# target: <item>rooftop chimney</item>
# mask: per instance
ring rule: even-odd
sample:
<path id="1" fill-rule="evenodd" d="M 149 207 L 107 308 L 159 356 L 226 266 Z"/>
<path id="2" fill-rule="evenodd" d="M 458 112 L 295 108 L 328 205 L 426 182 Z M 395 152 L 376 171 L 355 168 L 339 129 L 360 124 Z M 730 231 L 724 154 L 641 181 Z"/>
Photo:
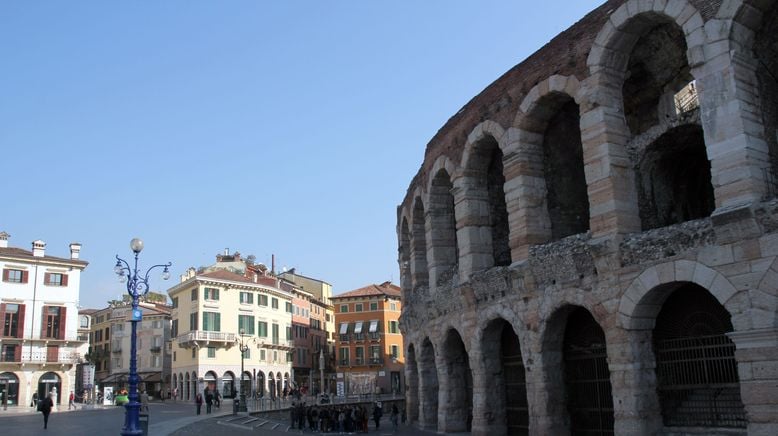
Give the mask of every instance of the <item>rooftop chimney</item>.
<path id="1" fill-rule="evenodd" d="M 0 248 L 7 248 L 8 246 L 8 240 L 10 237 L 10 235 L 4 231 L 0 233 Z"/>
<path id="2" fill-rule="evenodd" d="M 32 252 L 34 257 L 44 257 L 45 253 L 46 244 L 44 241 L 40 240 L 36 240 L 32 242 Z"/>
<path id="3" fill-rule="evenodd" d="M 229 248 L 225 248 L 224 251 L 224 256 L 229 256 Z"/>
<path id="4" fill-rule="evenodd" d="M 69 244 L 71 256 L 71 259 L 79 259 L 81 244 L 76 242 Z"/>

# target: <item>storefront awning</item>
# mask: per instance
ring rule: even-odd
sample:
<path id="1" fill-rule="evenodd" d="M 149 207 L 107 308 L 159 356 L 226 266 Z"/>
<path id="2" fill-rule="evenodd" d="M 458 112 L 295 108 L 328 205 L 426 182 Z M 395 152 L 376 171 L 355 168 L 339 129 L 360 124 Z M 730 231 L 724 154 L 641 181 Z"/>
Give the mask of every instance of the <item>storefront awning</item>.
<path id="1" fill-rule="evenodd" d="M 340 328 L 340 334 L 343 335 L 348 334 L 348 328 L 349 324 L 347 323 L 341 323 Z"/>
<path id="2" fill-rule="evenodd" d="M 370 333 L 374 333 L 378 331 L 378 321 L 376 320 L 372 320 L 374 321 L 370 321 L 369 332 Z"/>
<path id="3" fill-rule="evenodd" d="M 354 332 L 356 334 L 361 334 L 362 332 L 363 322 L 360 321 L 355 323 L 355 327 Z"/>

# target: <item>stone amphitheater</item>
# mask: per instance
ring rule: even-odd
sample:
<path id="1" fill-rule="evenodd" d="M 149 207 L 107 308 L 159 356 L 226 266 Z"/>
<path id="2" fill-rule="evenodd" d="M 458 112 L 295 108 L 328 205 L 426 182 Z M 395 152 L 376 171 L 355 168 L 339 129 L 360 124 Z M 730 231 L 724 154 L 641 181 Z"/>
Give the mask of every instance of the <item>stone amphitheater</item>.
<path id="1" fill-rule="evenodd" d="M 404 307 L 400 324 L 405 338 L 407 418 L 420 428 L 485 435 L 637 434 L 778 435 L 778 151 L 778 0 L 611 0 L 597 8 L 475 96 L 443 126 L 427 145 L 422 164 L 397 210 L 397 228 Z"/>

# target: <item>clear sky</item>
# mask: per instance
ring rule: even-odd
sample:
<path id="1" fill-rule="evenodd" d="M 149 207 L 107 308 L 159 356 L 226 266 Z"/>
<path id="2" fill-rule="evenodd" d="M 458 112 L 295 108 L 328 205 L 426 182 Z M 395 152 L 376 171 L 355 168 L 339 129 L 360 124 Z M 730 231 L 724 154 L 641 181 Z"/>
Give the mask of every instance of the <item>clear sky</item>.
<path id="1" fill-rule="evenodd" d="M 124 292 L 112 271 L 116 254 L 130 259 L 129 239 L 140 236 L 147 246 L 141 255 L 142 266 L 173 261 L 171 282 L 154 277 L 151 289 L 165 291 L 186 268 L 211 264 L 226 247 L 268 264 L 275 253 L 277 269 L 296 267 L 298 273 L 330 282 L 336 294 L 387 280 L 398 282 L 396 208 L 423 160 L 425 146 L 447 119 L 498 77 L 603 2 L 599 1 L 547 0 L 540 2 L 522 0 L 326 1 L 321 0 L 233 1 L 7 1 L 0 2 L 0 150 L 3 200 L 0 204 L 0 230 L 11 234 L 10 246 L 30 249 L 32 240 L 43 239 L 51 256 L 69 257 L 68 243 L 82 242 L 82 258 L 90 262 L 82 277 L 80 306 L 97 308 Z"/>

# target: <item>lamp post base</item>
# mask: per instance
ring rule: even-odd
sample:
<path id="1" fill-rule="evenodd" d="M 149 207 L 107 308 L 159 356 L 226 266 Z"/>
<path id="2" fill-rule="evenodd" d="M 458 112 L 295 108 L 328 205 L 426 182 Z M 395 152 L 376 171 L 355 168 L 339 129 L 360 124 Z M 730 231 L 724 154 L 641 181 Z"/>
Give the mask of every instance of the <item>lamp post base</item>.
<path id="1" fill-rule="evenodd" d="M 247 411 L 246 397 L 244 393 L 239 394 L 239 399 L 238 412 L 247 412 L 248 410 Z"/>
<path id="2" fill-rule="evenodd" d="M 131 401 L 131 402 L 125 405 L 126 412 L 125 419 L 126 417 L 125 424 L 120 434 L 123 436 L 143 436 L 143 430 L 141 429 L 139 420 L 140 416 L 140 403 Z"/>

